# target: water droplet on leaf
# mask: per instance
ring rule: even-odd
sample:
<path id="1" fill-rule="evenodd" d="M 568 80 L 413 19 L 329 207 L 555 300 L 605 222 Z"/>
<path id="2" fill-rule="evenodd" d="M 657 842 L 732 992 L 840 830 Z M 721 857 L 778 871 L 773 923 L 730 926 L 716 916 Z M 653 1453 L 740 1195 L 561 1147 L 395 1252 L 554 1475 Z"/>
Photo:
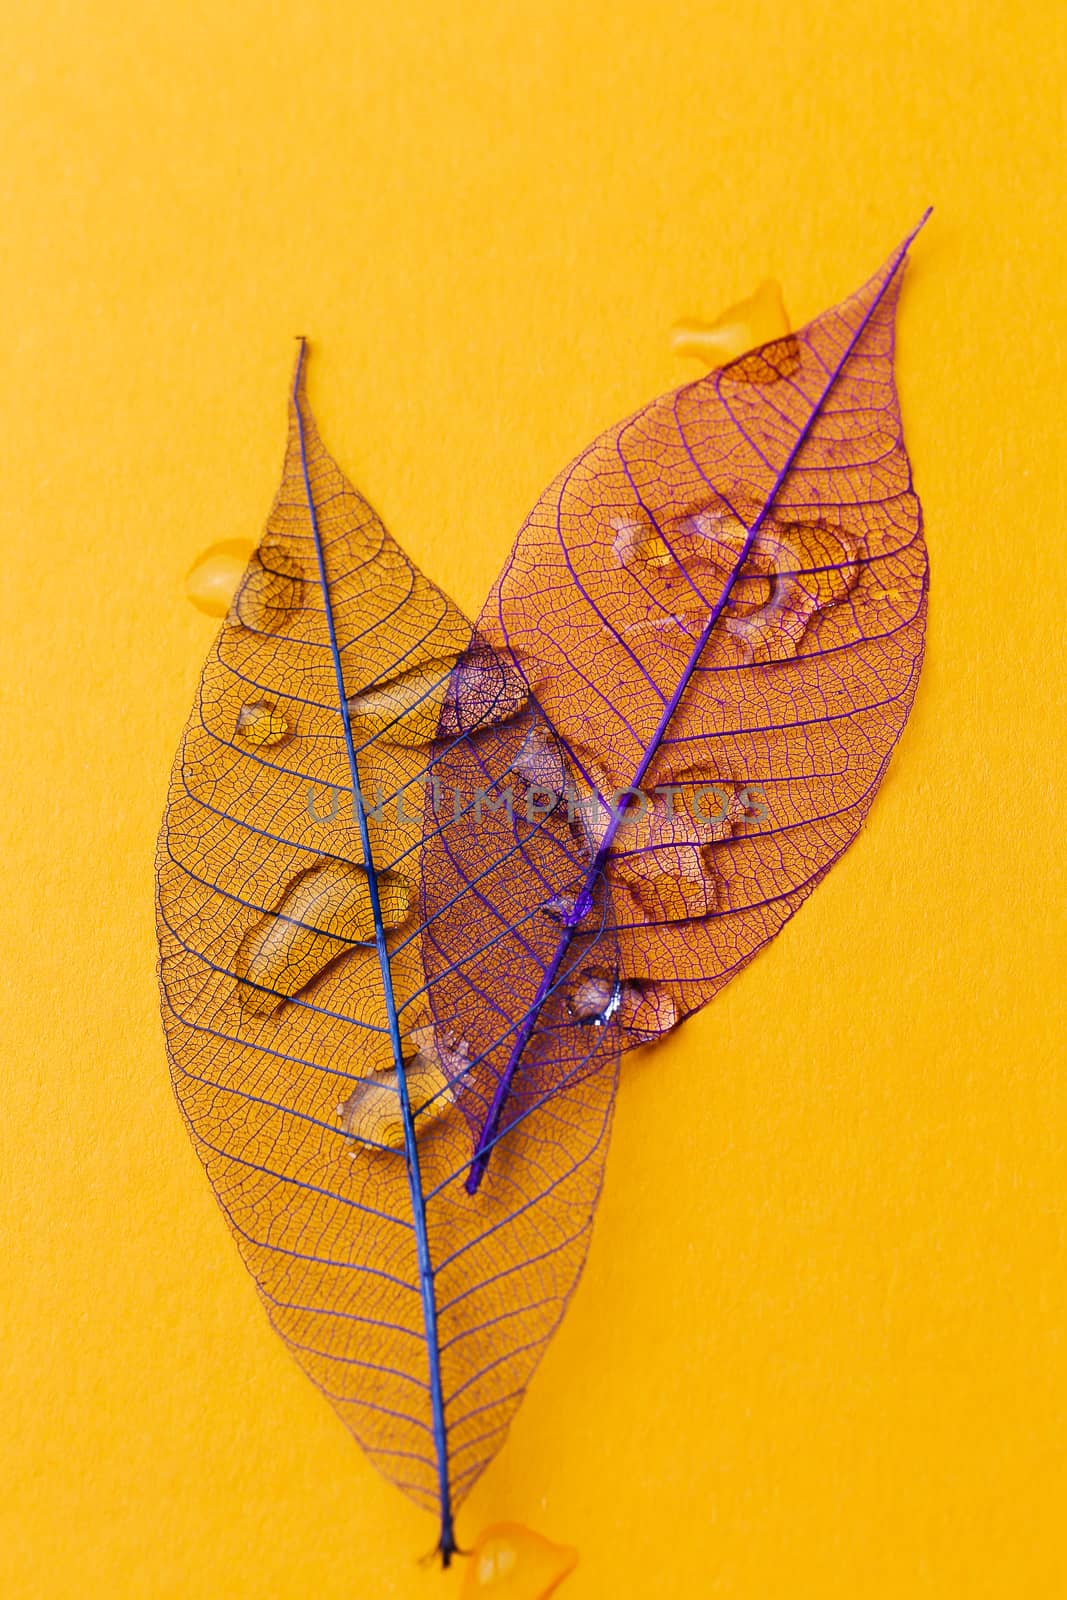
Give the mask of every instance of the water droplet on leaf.
<path id="1" fill-rule="evenodd" d="M 308 986 L 329 965 L 356 944 L 370 943 L 374 938 L 374 921 L 367 873 L 361 866 L 330 860 L 307 869 L 292 881 L 276 910 L 253 925 L 242 939 L 236 958 L 236 973 L 241 982 L 240 997 L 245 1010 L 266 1015 Z M 408 915 L 412 886 L 400 874 L 384 872 L 377 875 L 380 908 L 386 929 L 398 927 Z"/>
<path id="2" fill-rule="evenodd" d="M 237 599 L 238 621 L 246 626 L 266 633 L 283 631 L 290 613 L 300 607 L 303 590 L 303 567 L 301 559 L 291 542 L 277 532 L 267 531 L 255 553 L 251 569 Z"/>
<path id="3" fill-rule="evenodd" d="M 628 521 L 616 521 L 611 524 L 615 531 L 612 547 L 613 553 L 620 565 L 630 569 L 646 567 L 656 568 L 669 565 L 674 559 L 662 537 L 647 523 Z"/>
<path id="4" fill-rule="evenodd" d="M 406 1086 L 417 1139 L 454 1104 L 453 1082 L 468 1068 L 470 1054 L 465 1044 L 425 1023 L 412 1028 L 403 1041 Z M 396 1069 L 390 1069 L 360 1083 L 337 1109 L 343 1131 L 354 1141 L 353 1154 L 360 1142 L 400 1149 L 404 1143 L 404 1122 Z"/>
<path id="5" fill-rule="evenodd" d="M 450 658 L 426 663 L 392 679 L 366 689 L 348 699 L 348 708 L 351 718 L 360 724 L 361 734 L 382 738 L 394 744 L 411 747 L 429 745 L 435 738 L 454 660 Z"/>
<path id="6" fill-rule="evenodd" d="M 238 714 L 235 726 L 235 734 L 244 743 L 254 748 L 267 747 L 276 747 L 286 742 L 292 736 L 292 729 L 287 717 L 268 701 L 260 701 L 244 704 Z"/>
<path id="7" fill-rule="evenodd" d="M 552 894 L 542 908 L 545 915 L 565 926 L 572 925 L 574 916 L 578 902 L 578 892 L 562 891 Z"/>
<path id="8" fill-rule="evenodd" d="M 625 884 L 644 916 L 658 922 L 677 922 L 708 916 L 719 907 L 719 881 L 705 862 L 701 852 L 692 846 L 681 846 L 674 853 L 678 863 L 673 870 L 668 862 L 652 862 L 645 872 L 636 867 L 625 875 Z"/>
<path id="9" fill-rule="evenodd" d="M 679 1021 L 679 1008 L 673 994 L 663 985 L 645 979 L 624 981 L 619 1023 L 621 1027 L 647 1040 L 651 1040 L 671 1031 Z"/>
<path id="10" fill-rule="evenodd" d="M 602 1024 L 608 1021 L 618 1008 L 621 994 L 621 987 L 617 976 L 601 969 L 585 968 L 579 975 L 577 983 L 568 993 L 566 1000 L 567 1011 L 574 1021 L 583 1024 Z"/>
<path id="11" fill-rule="evenodd" d="M 856 560 L 857 540 L 843 528 L 827 528 L 816 523 L 771 524 L 760 532 L 735 583 L 724 616 L 724 633 L 736 642 L 742 662 L 786 660 L 795 655 L 812 616 L 845 600 L 857 584 L 860 567 Z"/>
<path id="12" fill-rule="evenodd" d="M 186 576 L 185 587 L 187 597 L 196 608 L 211 616 L 220 618 L 226 615 L 255 547 L 250 540 L 229 540 L 213 544 L 198 557 Z"/>

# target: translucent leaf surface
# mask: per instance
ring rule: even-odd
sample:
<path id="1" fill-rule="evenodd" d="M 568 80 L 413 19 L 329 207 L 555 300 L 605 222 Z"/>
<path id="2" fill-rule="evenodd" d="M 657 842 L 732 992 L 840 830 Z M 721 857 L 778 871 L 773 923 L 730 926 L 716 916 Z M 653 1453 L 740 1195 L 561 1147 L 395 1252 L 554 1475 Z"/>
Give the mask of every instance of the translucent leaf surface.
<path id="1" fill-rule="evenodd" d="M 859 293 L 805 327 L 753 350 L 607 430 L 550 486 L 528 519 L 475 629 L 413 568 L 322 449 L 297 370 L 283 487 L 207 666 L 175 770 L 160 848 L 159 907 L 164 1013 L 178 1098 L 221 1204 L 275 1326 L 380 1468 L 439 1516 L 444 1559 L 454 1550 L 453 1509 L 494 1453 L 581 1270 L 602 1174 L 619 1053 L 660 1036 L 712 996 L 780 929 L 859 830 L 911 705 L 921 661 L 928 569 L 891 372 L 894 316 L 908 240 Z"/>
<path id="2" fill-rule="evenodd" d="M 523 679 L 472 643 L 469 623 L 406 559 L 324 450 L 306 402 L 302 351 L 290 407 L 289 439 L 281 491 L 206 666 L 173 773 L 157 863 L 163 1014 L 177 1097 L 217 1197 L 273 1325 L 380 1469 L 440 1518 L 440 1546 L 446 1561 L 454 1547 L 452 1512 L 495 1451 L 582 1266 L 605 1157 L 617 1052 L 598 1038 L 597 1060 L 568 1088 L 565 1063 L 553 1076 L 554 1097 L 513 1132 L 509 1160 L 473 1200 L 463 1187 L 473 1148 L 470 1120 L 456 1099 L 477 1050 L 461 1032 L 435 1026 L 421 958 L 420 846 L 432 737 L 465 707 L 485 728 L 516 716 L 527 698 Z"/>
<path id="3" fill-rule="evenodd" d="M 860 829 L 913 700 L 922 657 L 928 570 L 919 509 L 906 456 L 893 377 L 894 319 L 908 240 L 860 291 L 798 332 L 773 341 L 657 401 L 605 432 L 552 483 L 527 520 L 478 623 L 482 647 L 519 675 L 530 692 L 523 726 L 474 727 L 441 753 L 437 771 L 442 784 L 502 786 L 516 770 L 551 799 L 540 820 L 446 829 L 428 848 L 424 893 L 438 899 L 425 955 L 438 1020 L 461 1027 L 491 1002 L 502 1014 L 495 1041 L 486 1037 L 458 1098 L 480 1133 L 468 1189 L 507 1157 L 506 1132 L 558 1059 L 560 1029 L 601 1012 L 624 1045 L 652 1038 L 713 997 L 787 921 Z M 487 978 L 480 951 L 497 949 L 497 969 Z"/>

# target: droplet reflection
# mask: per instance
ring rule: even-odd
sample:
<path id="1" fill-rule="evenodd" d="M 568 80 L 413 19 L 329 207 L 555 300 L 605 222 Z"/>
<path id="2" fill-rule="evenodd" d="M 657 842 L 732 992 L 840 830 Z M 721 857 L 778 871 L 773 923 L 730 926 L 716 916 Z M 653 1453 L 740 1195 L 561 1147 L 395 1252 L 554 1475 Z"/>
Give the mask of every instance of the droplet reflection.
<path id="1" fill-rule="evenodd" d="M 255 547 L 250 540 L 229 540 L 213 544 L 198 557 L 186 576 L 185 589 L 187 597 L 196 608 L 208 615 L 221 618 L 226 615 Z"/>
<path id="2" fill-rule="evenodd" d="M 760 345 L 784 338 L 791 332 L 780 285 L 774 280 L 766 280 L 747 298 L 731 306 L 710 324 L 694 321 L 680 322 L 670 333 L 671 350 L 678 355 L 695 357 L 711 367 L 722 366 Z"/>
<path id="3" fill-rule="evenodd" d="M 367 874 L 362 867 L 330 859 L 303 871 L 292 881 L 276 910 L 253 925 L 243 937 L 235 959 L 241 1002 L 246 1011 L 267 1015 L 308 986 L 325 968 L 354 945 L 372 942 L 375 928 Z M 408 915 L 412 886 L 400 874 L 384 872 L 377 875 L 380 908 L 386 930 L 399 926 Z"/>
<path id="4" fill-rule="evenodd" d="M 555 1544 L 518 1523 L 501 1523 L 488 1528 L 478 1537 L 465 1574 L 461 1600 L 479 1600 L 483 1596 L 491 1596 L 493 1600 L 545 1600 L 574 1569 L 578 1560 L 578 1552 L 574 1548 Z"/>
<path id="5" fill-rule="evenodd" d="M 244 743 L 254 748 L 276 747 L 288 741 L 292 734 L 292 729 L 288 719 L 278 708 L 265 701 L 246 703 L 238 713 L 235 726 L 235 735 Z"/>

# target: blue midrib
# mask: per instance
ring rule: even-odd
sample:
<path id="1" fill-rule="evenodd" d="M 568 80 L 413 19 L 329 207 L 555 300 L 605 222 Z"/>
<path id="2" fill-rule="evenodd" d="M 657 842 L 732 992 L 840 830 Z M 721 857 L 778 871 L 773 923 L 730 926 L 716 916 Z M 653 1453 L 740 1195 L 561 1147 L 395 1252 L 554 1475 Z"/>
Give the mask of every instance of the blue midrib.
<path id="1" fill-rule="evenodd" d="M 426 1339 L 432 1431 L 437 1462 L 440 1521 L 439 1551 L 446 1567 L 455 1548 L 441 1374 L 434 1275 L 431 1261 L 416 1136 L 401 1047 L 400 1027 L 366 813 L 362 805 L 358 766 L 347 703 L 346 691 L 318 518 L 308 468 L 301 389 L 307 344 L 302 340 L 293 384 L 292 399 L 297 428 L 302 474 L 314 541 L 330 649 L 334 667 L 349 768 L 375 930 L 375 942 L 383 984 L 389 1033 L 399 1090 L 406 1165 L 415 1235 L 420 1294 Z"/>

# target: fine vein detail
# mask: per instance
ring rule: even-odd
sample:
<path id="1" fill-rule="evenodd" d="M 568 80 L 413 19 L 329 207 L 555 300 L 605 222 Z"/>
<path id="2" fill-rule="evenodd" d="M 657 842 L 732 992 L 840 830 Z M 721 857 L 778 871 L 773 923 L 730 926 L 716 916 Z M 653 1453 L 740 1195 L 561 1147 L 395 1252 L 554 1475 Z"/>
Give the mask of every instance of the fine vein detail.
<path id="1" fill-rule="evenodd" d="M 911 244 L 930 214 L 929 208 L 896 252 L 881 289 L 849 341 L 806 422 L 798 434 L 757 516 L 749 527 L 743 545 L 697 641 L 627 789 L 639 791 L 744 566 L 803 445 L 843 370 L 905 259 Z M 501 1124 L 523 1056 L 535 1031 L 544 1003 L 552 992 L 576 932 L 579 917 L 566 920 L 556 948 L 530 1008 L 517 1031 L 515 1043 L 496 1088 L 478 1138 L 465 1187 L 469 1195 L 477 1193 L 500 1135 Z M 579 895 L 579 903 L 585 908 L 609 858 L 627 808 L 623 805 L 614 807 L 604 835 L 590 865 Z"/>

